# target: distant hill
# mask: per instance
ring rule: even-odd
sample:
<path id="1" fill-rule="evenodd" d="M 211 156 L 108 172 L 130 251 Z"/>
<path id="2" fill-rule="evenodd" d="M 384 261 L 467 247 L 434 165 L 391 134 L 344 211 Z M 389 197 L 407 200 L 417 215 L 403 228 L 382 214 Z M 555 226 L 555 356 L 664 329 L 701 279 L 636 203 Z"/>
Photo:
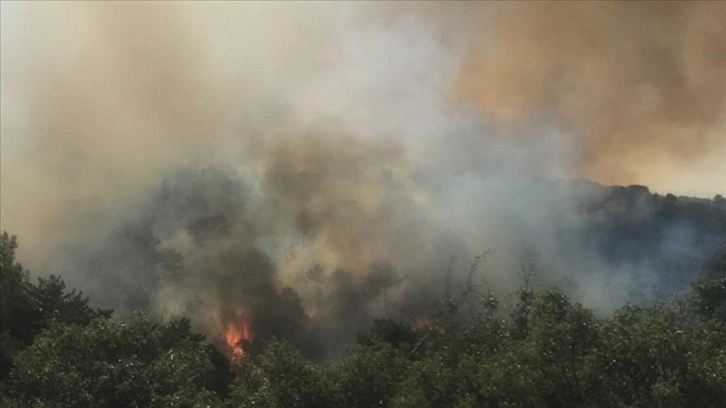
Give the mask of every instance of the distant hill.
<path id="1" fill-rule="evenodd" d="M 643 282 L 656 290 L 651 294 L 658 296 L 686 288 L 695 278 L 699 276 L 718 255 L 726 251 L 726 200 L 720 195 L 710 198 L 702 198 L 652 193 L 645 185 L 620 186 L 606 186 L 586 180 L 554 181 L 540 180 L 538 188 L 553 190 L 562 196 L 572 200 L 578 221 L 576 231 L 571 228 L 560 232 L 565 235 L 576 234 L 580 242 L 599 257 L 603 264 L 615 271 L 629 269 L 635 274 L 647 272 L 654 275 Z M 553 221 L 565 229 L 573 223 Z M 558 217 L 572 217 L 572 214 L 559 214 Z M 563 211 L 573 211 L 570 205 Z M 572 250 L 582 250 L 581 246 Z M 559 254 L 565 257 L 572 254 Z"/>

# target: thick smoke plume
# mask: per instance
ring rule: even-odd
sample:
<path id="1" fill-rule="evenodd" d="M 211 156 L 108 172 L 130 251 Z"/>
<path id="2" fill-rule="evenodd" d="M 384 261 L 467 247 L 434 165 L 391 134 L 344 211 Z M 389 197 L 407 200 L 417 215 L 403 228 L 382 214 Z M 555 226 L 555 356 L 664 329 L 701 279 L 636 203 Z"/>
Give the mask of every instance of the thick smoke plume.
<path id="1" fill-rule="evenodd" d="M 491 247 L 497 250 L 482 270 L 489 286 L 502 291 L 518 285 L 520 260 L 536 258 L 541 284 L 566 284 L 575 297 L 605 311 L 626 300 L 648 299 L 682 287 L 688 279 L 660 273 L 677 248 L 718 248 L 717 234 L 683 223 L 656 223 L 647 248 L 639 256 L 612 244 L 622 236 L 606 222 L 626 211 L 655 219 L 662 203 L 637 188 L 614 192 L 584 183 L 549 183 L 538 178 L 590 178 L 607 183 L 639 183 L 680 192 L 713 195 L 726 186 L 716 158 L 725 157 L 726 7 L 717 3 L 659 4 L 603 3 L 569 4 L 402 3 L 398 4 L 312 3 L 2 3 L 2 176 L 2 227 L 21 236 L 24 263 L 41 273 L 58 273 L 106 306 L 122 311 L 141 307 L 168 315 L 189 314 L 197 325 L 216 337 L 228 322 L 246 318 L 257 336 L 291 338 L 311 354 L 341 345 L 373 316 L 417 318 L 428 313 L 451 264 L 453 280 L 465 277 L 472 257 Z"/>
<path id="2" fill-rule="evenodd" d="M 469 100 L 480 107 L 485 115 L 504 125 L 542 121 L 555 121 L 558 128 L 577 137 L 582 154 L 575 159 L 581 174 L 611 183 L 640 183 L 678 189 L 686 188 L 682 180 L 665 181 L 707 156 L 713 173 L 696 182 L 697 189 L 720 183 L 720 188 L 726 187 L 726 177 L 718 172 L 719 163 L 726 153 L 726 80 L 726 24 L 726 5 L 717 2 L 671 3 L 572 2 L 554 7 L 545 3 L 503 7 L 490 22 L 478 51 L 468 59 L 460 77 L 459 91 Z"/>

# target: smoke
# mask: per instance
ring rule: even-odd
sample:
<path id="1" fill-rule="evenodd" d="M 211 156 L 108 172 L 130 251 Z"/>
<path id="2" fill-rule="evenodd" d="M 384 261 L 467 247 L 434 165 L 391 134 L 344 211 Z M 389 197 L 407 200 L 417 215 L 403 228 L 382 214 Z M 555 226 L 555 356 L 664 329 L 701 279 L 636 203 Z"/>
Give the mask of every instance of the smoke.
<path id="1" fill-rule="evenodd" d="M 542 284 L 568 285 L 575 298 L 606 311 L 623 301 L 654 297 L 681 284 L 660 273 L 660 260 L 674 248 L 702 247 L 698 232 L 686 224 L 658 227 L 652 246 L 639 257 L 609 246 L 618 234 L 594 235 L 619 211 L 655 211 L 656 203 L 609 197 L 599 186 L 547 183 L 538 178 L 589 177 L 602 182 L 635 183 L 711 195 L 726 185 L 715 158 L 726 156 L 723 119 L 726 78 L 725 6 L 717 3 L 662 4 L 600 3 L 574 4 L 395 3 L 116 3 L 2 3 L 2 140 L 2 228 L 20 235 L 23 261 L 35 271 L 60 274 L 104 305 L 121 311 L 140 307 L 171 315 L 191 315 L 196 325 L 215 337 L 231 320 L 248 319 L 257 336 L 291 338 L 312 354 L 339 346 L 374 316 L 418 316 L 429 313 L 453 256 L 453 280 L 466 276 L 471 258 L 489 247 L 497 250 L 483 268 L 488 284 L 503 292 L 519 284 L 519 260 L 535 255 Z"/>
<path id="2" fill-rule="evenodd" d="M 669 181 L 678 173 L 705 160 L 713 172 L 691 180 L 699 188 L 726 187 L 726 176 L 719 174 L 716 160 L 725 154 L 726 80 L 726 28 L 722 22 L 726 19 L 726 5 L 718 3 L 654 3 L 589 2 L 560 4 L 555 7 L 547 4 L 515 4 L 510 7 L 502 7 L 485 31 L 482 45 L 468 58 L 459 80 L 459 92 L 468 100 L 475 104 L 490 118 L 504 126 L 546 118 L 556 122 L 558 128 L 578 138 L 582 150 L 575 162 L 581 175 L 609 183 L 638 183 L 656 186 L 660 189 L 689 189 L 681 180 Z"/>

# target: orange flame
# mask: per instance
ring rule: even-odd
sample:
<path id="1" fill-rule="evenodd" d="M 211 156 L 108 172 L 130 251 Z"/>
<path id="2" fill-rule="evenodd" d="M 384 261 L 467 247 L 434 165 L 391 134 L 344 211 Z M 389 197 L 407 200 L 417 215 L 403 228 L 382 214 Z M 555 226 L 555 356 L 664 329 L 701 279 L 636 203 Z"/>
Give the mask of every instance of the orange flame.
<path id="1" fill-rule="evenodd" d="M 233 357 L 241 358 L 245 356 L 246 352 L 244 348 L 245 344 L 249 344 L 252 342 L 253 338 L 249 325 L 244 321 L 240 319 L 239 324 L 232 323 L 228 323 L 224 335 L 226 343 Z"/>

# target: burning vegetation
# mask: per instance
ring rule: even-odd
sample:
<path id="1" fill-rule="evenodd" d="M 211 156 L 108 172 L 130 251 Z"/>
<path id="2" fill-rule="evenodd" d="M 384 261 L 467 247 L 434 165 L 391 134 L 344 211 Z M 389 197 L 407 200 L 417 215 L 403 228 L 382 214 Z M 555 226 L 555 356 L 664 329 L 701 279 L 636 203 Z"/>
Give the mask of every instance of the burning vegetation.
<path id="1" fill-rule="evenodd" d="M 225 327 L 226 354 L 221 353 L 192 330 L 188 319 L 161 321 L 141 313 L 110 319 L 111 312 L 90 309 L 89 300 L 74 290 L 68 291 L 58 276 L 32 283 L 14 258 L 15 238 L 4 233 L 0 237 L 2 290 L 0 401 L 3 407 L 102 406 L 170 406 L 178 403 L 215 408 L 242 406 L 325 408 L 484 406 L 538 407 L 565 406 L 611 407 L 616 406 L 659 406 L 720 408 L 726 398 L 726 371 L 722 357 L 726 346 L 726 251 L 713 260 L 704 276 L 676 301 L 648 306 L 625 305 L 602 318 L 556 289 L 536 291 L 525 284 L 508 302 L 501 302 L 488 291 L 469 285 L 461 292 L 450 290 L 439 294 L 438 313 L 427 320 L 408 323 L 387 319 L 374 320 L 370 328 L 360 332 L 346 354 L 327 364 L 315 364 L 287 341 L 254 337 L 248 320 L 239 316 Z"/>
<path id="2" fill-rule="evenodd" d="M 253 341 L 253 336 L 250 328 L 247 322 L 244 319 L 240 319 L 236 322 L 232 322 L 228 323 L 224 332 L 224 339 L 230 353 L 233 358 L 243 358 L 249 349 Z"/>
<path id="3" fill-rule="evenodd" d="M 0 389 L 2 406 L 65 407 L 145 406 L 398 407 L 703 406 L 714 407 L 726 400 L 723 254 L 726 242 L 723 158 L 726 154 L 726 3 L 585 2 L 581 3 L 290 2 L 1 2 L 0 222 L 23 239 L 22 258 L 35 275 L 53 277 L 36 281 L 15 260 L 16 239 L 3 233 L 0 263 Z"/>

